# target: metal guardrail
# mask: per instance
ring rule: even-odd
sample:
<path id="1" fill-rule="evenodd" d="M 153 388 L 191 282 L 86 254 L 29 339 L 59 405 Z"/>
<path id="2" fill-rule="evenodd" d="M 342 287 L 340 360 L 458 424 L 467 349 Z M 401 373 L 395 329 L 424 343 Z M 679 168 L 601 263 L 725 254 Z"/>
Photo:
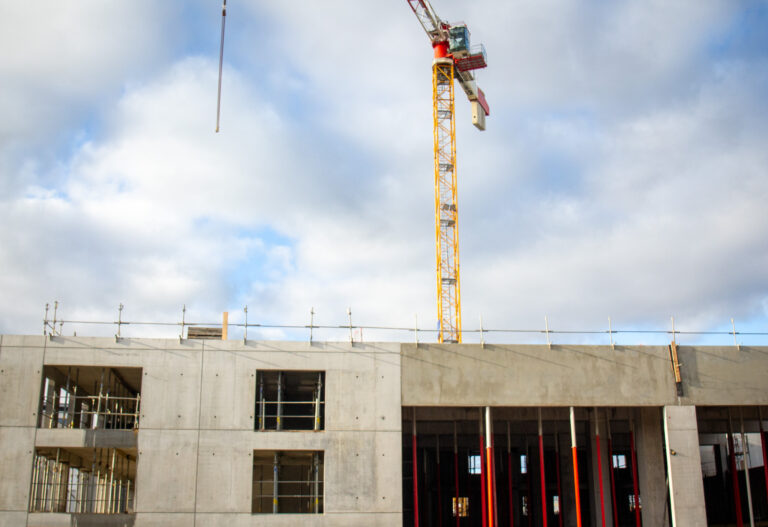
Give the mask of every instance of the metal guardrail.
<path id="1" fill-rule="evenodd" d="M 632 335 L 663 338 L 669 340 L 676 340 L 680 337 L 724 337 L 732 339 L 734 347 L 740 348 L 739 337 L 768 337 L 768 331 L 737 331 L 734 319 L 730 319 L 731 330 L 680 330 L 675 328 L 674 316 L 670 329 L 614 328 L 610 316 L 606 329 L 563 330 L 550 327 L 546 316 L 543 328 L 484 328 L 481 316 L 479 327 L 462 329 L 465 342 L 484 343 L 486 338 L 495 335 L 512 335 L 544 338 L 546 344 L 552 344 L 551 337 L 557 335 L 588 338 L 605 337 L 606 344 L 614 345 L 616 335 Z M 309 324 L 254 323 L 248 321 L 248 306 L 243 309 L 244 322 L 226 324 L 230 328 L 242 328 L 244 341 L 248 339 L 248 330 L 283 330 L 291 334 L 290 340 L 317 340 L 317 332 L 332 333 L 337 338 L 343 331 L 351 342 L 362 342 L 364 333 L 380 334 L 386 331 L 389 342 L 436 342 L 440 328 L 419 327 L 417 319 L 413 327 L 353 324 L 351 308 L 347 310 L 347 324 L 315 324 L 315 310 L 310 309 Z M 122 318 L 123 304 L 119 307 L 117 321 L 58 319 L 58 303 L 55 303 L 53 318 L 49 318 L 49 307 L 47 303 L 43 325 L 43 335 L 62 335 L 64 326 L 115 326 L 115 339 L 121 339 L 124 326 L 181 328 L 177 338 L 185 339 L 184 330 L 190 327 L 223 327 L 222 322 L 190 322 L 186 320 L 186 306 L 182 308 L 181 320 L 177 322 L 155 321 L 127 321 Z"/>
<path id="2" fill-rule="evenodd" d="M 139 427 L 140 393 L 134 397 L 117 397 L 107 394 L 91 396 L 77 396 L 64 392 L 64 395 L 57 395 L 51 398 L 44 396 L 42 400 L 40 420 L 40 428 L 104 429 L 133 429 Z"/>

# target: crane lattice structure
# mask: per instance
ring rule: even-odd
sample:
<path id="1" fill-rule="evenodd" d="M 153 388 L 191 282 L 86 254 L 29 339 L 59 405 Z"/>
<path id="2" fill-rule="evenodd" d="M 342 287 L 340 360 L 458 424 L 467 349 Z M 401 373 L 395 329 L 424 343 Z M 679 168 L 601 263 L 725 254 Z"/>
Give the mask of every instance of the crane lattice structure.
<path id="1" fill-rule="evenodd" d="M 482 91 L 476 85 L 473 71 L 487 66 L 485 50 L 482 45 L 470 49 L 469 34 L 466 24 L 446 24 L 436 14 L 428 0 L 407 0 L 414 13 L 429 37 L 434 50 L 434 58 L 432 68 L 433 96 L 435 211 L 437 288 L 439 331 L 439 342 L 461 342 L 461 306 L 459 260 L 455 116 L 454 80 L 457 80 L 472 104 L 473 124 L 480 130 L 485 130 L 485 118 L 489 113 L 489 108 Z"/>

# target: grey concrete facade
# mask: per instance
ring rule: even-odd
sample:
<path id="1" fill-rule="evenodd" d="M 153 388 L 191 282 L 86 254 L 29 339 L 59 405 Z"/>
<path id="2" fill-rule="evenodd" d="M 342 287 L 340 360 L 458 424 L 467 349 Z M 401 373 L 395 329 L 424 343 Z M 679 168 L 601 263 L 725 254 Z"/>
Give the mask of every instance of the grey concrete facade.
<path id="1" fill-rule="evenodd" d="M 674 525 L 702 525 L 703 496 L 700 491 L 701 471 L 697 457 L 696 406 L 768 406 L 768 348 L 679 348 L 684 392 L 678 397 L 667 348 L 656 346 L 603 346 L 459 345 L 372 343 L 282 342 L 20 336 L 0 335 L 0 526 L 71 525 L 71 514 L 28 513 L 32 462 L 35 448 L 112 446 L 137 450 L 135 510 L 130 519 L 80 518 L 78 524 L 127 521 L 136 526 L 241 526 L 264 525 L 354 526 L 403 525 L 403 407 L 420 407 L 418 415 L 429 421 L 431 409 L 457 419 L 465 409 L 492 406 L 502 419 L 508 408 L 545 408 L 550 432 L 561 408 L 578 407 L 587 438 L 594 438 L 593 408 L 618 408 L 635 423 L 644 525 L 666 525 L 669 502 Z M 138 431 L 47 430 L 37 427 L 43 367 L 60 365 L 127 367 L 142 368 L 141 413 Z M 324 513 L 316 515 L 251 514 L 252 457 L 255 450 L 318 450 L 325 454 Z M 325 425 L 322 431 L 255 432 L 256 372 L 260 370 L 306 370 L 326 372 Z M 568 431 L 558 429 L 564 481 L 570 476 Z M 600 524 L 593 488 L 589 488 L 590 525 Z M 590 449 L 587 479 L 597 476 L 593 445 Z M 610 463 L 604 442 L 601 446 L 602 463 Z M 574 519 L 573 508 L 566 508 L 567 525 Z M 565 486 L 562 498 L 567 501 L 573 492 Z M 601 421 L 601 441 L 607 438 Z"/>

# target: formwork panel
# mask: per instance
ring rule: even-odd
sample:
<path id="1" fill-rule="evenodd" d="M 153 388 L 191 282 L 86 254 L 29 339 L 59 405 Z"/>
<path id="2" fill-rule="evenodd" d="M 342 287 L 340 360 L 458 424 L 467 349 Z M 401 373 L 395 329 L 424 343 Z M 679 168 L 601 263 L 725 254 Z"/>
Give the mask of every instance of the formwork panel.
<path id="1" fill-rule="evenodd" d="M 139 435 L 139 456 L 136 477 L 136 512 L 175 512 L 179 513 L 194 512 L 198 430 L 185 431 L 177 430 L 142 430 Z"/>
<path id="2" fill-rule="evenodd" d="M 31 428 L 0 428 L 0 475 L 0 511 L 26 511 L 29 505 L 29 492 L 32 466 L 34 437 L 35 430 Z"/>

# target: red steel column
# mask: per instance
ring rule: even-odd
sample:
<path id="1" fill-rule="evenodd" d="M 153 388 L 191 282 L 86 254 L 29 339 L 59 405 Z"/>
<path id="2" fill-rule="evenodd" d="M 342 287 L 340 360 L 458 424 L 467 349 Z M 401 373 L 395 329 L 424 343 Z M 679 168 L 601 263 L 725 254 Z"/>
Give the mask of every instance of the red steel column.
<path id="1" fill-rule="evenodd" d="M 559 434 L 555 432 L 555 441 L 556 463 L 557 490 L 558 494 L 559 513 L 558 516 L 558 526 L 563 527 L 563 517 L 564 515 L 562 487 L 561 478 L 561 473 L 560 462 L 561 464 L 559 445 Z"/>
<path id="2" fill-rule="evenodd" d="M 631 457 L 633 477 L 633 490 L 635 506 L 635 519 L 636 527 L 641 527 L 641 518 L 640 503 L 639 486 L 638 471 L 634 432 L 634 421 L 630 420 L 630 441 Z"/>
<path id="3" fill-rule="evenodd" d="M 548 524 L 547 509 L 546 482 L 545 473 L 544 448 L 543 443 L 543 428 L 541 407 L 538 410 L 538 434 L 539 456 L 540 480 L 542 514 L 543 527 L 547 527 Z"/>
<path id="4" fill-rule="evenodd" d="M 441 481 L 440 458 L 440 450 L 439 435 L 436 435 L 436 456 L 437 478 L 437 495 L 438 515 L 439 525 L 443 526 L 442 515 L 442 502 Z"/>
<path id="5" fill-rule="evenodd" d="M 729 410 L 729 425 L 728 436 L 729 458 L 729 463 L 732 476 L 732 480 L 734 500 L 734 505 L 737 527 L 743 527 L 743 522 L 739 481 L 735 459 L 735 455 L 734 446 L 732 424 Z"/>
<path id="6" fill-rule="evenodd" d="M 513 488 L 512 462 L 511 445 L 510 423 L 507 420 L 507 457 L 508 479 L 508 499 L 509 515 L 510 527 L 514 527 L 514 511 Z"/>
<path id="7" fill-rule="evenodd" d="M 485 432 L 486 442 L 487 485 L 486 487 L 488 495 L 487 499 L 488 515 L 488 527 L 494 527 L 495 523 L 494 504 L 495 500 L 494 483 L 494 468 L 493 463 L 494 459 L 493 452 L 493 435 L 492 428 L 491 407 L 485 407 Z"/>
<path id="8" fill-rule="evenodd" d="M 768 448 L 766 442 L 766 435 L 763 428 L 762 414 L 761 407 L 758 407 L 759 427 L 762 449 L 763 459 L 764 473 L 766 484 L 766 493 L 768 497 Z"/>
<path id="9" fill-rule="evenodd" d="M 457 429 L 456 421 L 454 421 L 454 443 L 453 441 L 454 449 L 454 477 L 455 493 L 456 515 L 456 526 L 459 527 L 460 525 L 459 506 L 459 498 L 460 494 L 459 489 L 459 480 L 458 457 Z"/>
<path id="10" fill-rule="evenodd" d="M 598 410 L 595 406 L 594 410 L 595 418 L 595 439 L 597 454 L 597 463 L 599 484 L 600 500 L 602 519 L 602 527 L 606 527 L 606 518 L 604 498 L 604 490 L 602 473 L 601 450 L 600 445 L 599 422 L 599 417 Z"/>
<path id="11" fill-rule="evenodd" d="M 418 468 L 417 445 L 416 411 L 414 407 L 413 416 L 412 437 L 413 483 L 414 514 L 414 523 L 415 527 L 419 527 L 419 513 L 418 490 Z"/>
<path id="12" fill-rule="evenodd" d="M 606 415 L 606 425 L 608 437 L 607 441 L 611 486 L 612 508 L 613 522 L 614 520 L 614 527 L 618 527 L 618 510 L 616 496 L 616 491 L 614 469 L 613 459 L 612 440 L 610 424 L 610 418 Z"/>
<path id="13" fill-rule="evenodd" d="M 576 513 L 577 527 L 582 527 L 581 511 L 579 482 L 578 463 L 577 449 L 574 407 L 570 407 L 570 419 L 571 439 L 572 451 L 573 465 L 574 479 L 575 497 Z"/>
<path id="14" fill-rule="evenodd" d="M 479 424 L 479 432 L 480 436 L 479 440 L 480 444 L 481 486 L 481 509 L 482 527 L 487 527 L 487 498 L 486 479 L 485 456 L 485 447 L 483 433 L 483 423 L 482 414 L 481 412 Z"/>

